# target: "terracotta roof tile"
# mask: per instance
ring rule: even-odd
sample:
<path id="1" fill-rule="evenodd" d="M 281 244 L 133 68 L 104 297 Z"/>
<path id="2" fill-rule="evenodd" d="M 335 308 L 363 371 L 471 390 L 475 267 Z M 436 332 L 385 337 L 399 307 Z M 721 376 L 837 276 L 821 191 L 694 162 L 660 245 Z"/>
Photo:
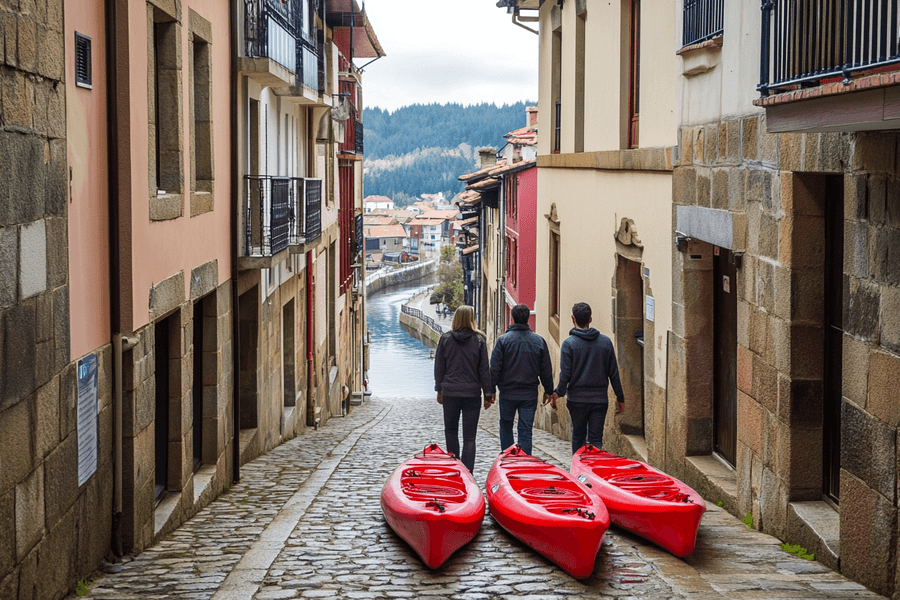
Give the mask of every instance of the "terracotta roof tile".
<path id="1" fill-rule="evenodd" d="M 407 237 L 406 232 L 402 225 L 396 224 L 383 226 L 379 225 L 367 226 L 365 228 L 366 237 L 373 238 L 403 237 Z"/>

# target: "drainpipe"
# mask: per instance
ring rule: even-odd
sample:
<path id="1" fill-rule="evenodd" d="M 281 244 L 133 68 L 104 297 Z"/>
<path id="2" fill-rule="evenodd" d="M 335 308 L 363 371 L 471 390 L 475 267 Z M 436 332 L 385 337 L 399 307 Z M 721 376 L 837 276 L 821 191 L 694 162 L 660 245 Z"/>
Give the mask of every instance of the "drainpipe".
<path id="1" fill-rule="evenodd" d="M 108 208 L 110 323 L 112 332 L 119 331 L 120 322 L 119 281 L 118 179 L 119 159 L 117 143 L 118 135 L 117 66 L 117 23 L 116 0 L 105 0 L 106 104 L 107 116 Z M 115 333 L 112 338 L 114 367 L 113 372 L 114 404 L 113 408 L 114 478 L 112 529 L 111 545 L 114 553 L 119 557 L 124 554 L 121 526 L 123 466 L 122 455 L 123 440 L 122 409 L 123 384 L 122 379 L 122 351 L 121 336 Z"/>
<path id="2" fill-rule="evenodd" d="M 517 9 L 512 15 L 512 23 L 517 26 L 522 28 L 536 35 L 539 35 L 539 31 L 536 30 L 523 24 L 522 21 L 530 22 L 534 22 L 539 21 L 539 17 L 520 17 Z"/>
<path id="3" fill-rule="evenodd" d="M 499 208 L 498 231 L 499 235 L 498 246 L 497 269 L 497 298 L 495 304 L 495 309 L 496 313 L 494 325 L 494 338 L 495 342 L 504 329 L 501 324 L 504 313 L 505 297 L 504 293 L 505 287 L 505 252 L 506 248 L 505 237 L 506 224 L 505 205 L 505 176 L 501 175 L 499 179 Z"/>
<path id="4" fill-rule="evenodd" d="M 239 242 L 237 233 L 239 225 L 238 215 L 239 207 L 238 137 L 238 109 L 230 110 L 230 163 L 232 184 L 230 198 L 231 202 L 230 223 L 232 295 L 232 376 L 233 380 L 232 391 L 232 418 L 233 436 L 232 461 L 233 465 L 232 476 L 233 483 L 240 482 L 240 331 L 238 282 L 239 274 L 238 268 Z M 241 106 L 238 95 L 238 77 L 237 73 L 238 53 L 238 20 L 236 0 L 229 0 L 229 12 L 231 33 L 230 72 L 230 92 L 234 108 Z"/>
<path id="5" fill-rule="evenodd" d="M 308 371 L 307 375 L 308 379 L 307 386 L 307 425 L 313 424 L 317 430 L 318 424 L 318 418 L 315 417 L 314 406 L 314 396 L 315 378 L 313 345 L 314 341 L 313 331 L 314 321 L 313 284 L 313 278 L 312 271 L 313 267 L 312 254 L 312 249 L 306 253 L 307 289 L 307 353 Z M 313 421 L 311 424 L 309 418 L 310 412 L 313 416 Z"/>

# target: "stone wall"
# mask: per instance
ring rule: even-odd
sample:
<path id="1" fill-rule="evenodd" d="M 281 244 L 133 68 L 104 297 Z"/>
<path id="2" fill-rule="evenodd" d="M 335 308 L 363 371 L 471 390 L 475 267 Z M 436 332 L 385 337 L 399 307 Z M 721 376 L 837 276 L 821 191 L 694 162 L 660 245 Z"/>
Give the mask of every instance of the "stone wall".
<path id="1" fill-rule="evenodd" d="M 0 135 L 0 262 L 0 427 L 4 442 L 0 446 L 0 598 L 59 598 L 68 591 L 76 577 L 93 571 L 109 546 L 111 491 L 109 380 L 109 347 L 99 349 L 100 427 L 101 440 L 97 472 L 79 488 L 77 481 L 77 460 L 75 367 L 70 355 L 67 219 L 67 172 L 64 67 L 63 0 L 50 0 L 40 3 L 1 3 L 0 11 L 6 43 L 0 58 L 0 86 L 3 90 Z"/>
<path id="2" fill-rule="evenodd" d="M 843 298 L 843 339 L 840 471 L 840 567 L 846 575 L 885 595 L 895 591 L 897 570 L 894 543 L 897 533 L 897 436 L 900 417 L 895 391 L 900 380 L 900 294 L 896 291 L 900 281 L 900 170 L 897 163 L 898 135 L 885 133 L 765 134 L 765 117 L 756 116 L 683 128 L 673 183 L 674 228 L 692 238 L 684 251 L 674 251 L 673 296 L 674 325 L 669 360 L 665 469 L 702 491 L 718 494 L 734 514 L 752 513 L 755 526 L 789 542 L 804 533 L 792 503 L 822 499 L 825 467 L 822 447 L 829 441 L 824 417 L 826 309 L 826 214 L 835 209 L 843 224 L 843 282 L 838 285 Z M 744 253 L 737 273 L 737 459 L 733 485 L 705 471 L 687 457 L 713 452 L 713 331 L 711 254 L 714 245 Z"/>
<path id="3" fill-rule="evenodd" d="M 164 302 L 161 294 L 155 295 L 150 309 L 156 320 L 133 334 L 139 341 L 133 349 L 123 354 L 123 504 L 122 527 L 124 547 L 127 552 L 140 552 L 180 525 L 219 494 L 232 479 L 233 421 L 232 417 L 233 375 L 232 315 L 233 305 L 231 280 L 211 289 L 206 286 L 191 288 L 189 300 L 184 301 L 183 277 L 176 277 L 183 285 Z M 155 501 L 157 393 L 157 344 L 163 341 L 156 339 L 157 327 L 161 323 L 168 337 L 168 428 L 166 497 L 157 505 Z M 202 467 L 194 472 L 193 425 L 195 418 L 202 419 Z M 203 320 L 203 348 L 196 348 L 194 342 L 194 304 L 201 303 L 200 315 Z M 195 383 L 202 387 L 202 414 L 194 415 L 193 396 Z M 202 382 L 194 381 L 194 352 L 202 352 Z M 192 273 L 192 280 L 202 279 L 198 273 Z"/>
<path id="4" fill-rule="evenodd" d="M 391 266 L 372 274 L 367 274 L 365 279 L 366 293 L 371 294 L 390 287 L 412 282 L 436 272 L 439 267 L 439 262 L 434 260 L 407 266 L 391 270 Z"/>

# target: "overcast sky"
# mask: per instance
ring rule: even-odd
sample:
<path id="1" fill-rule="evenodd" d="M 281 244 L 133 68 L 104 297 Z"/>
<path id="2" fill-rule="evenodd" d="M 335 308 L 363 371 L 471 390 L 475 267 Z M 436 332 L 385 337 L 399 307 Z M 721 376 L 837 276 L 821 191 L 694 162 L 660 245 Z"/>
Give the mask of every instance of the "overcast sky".
<path id="1" fill-rule="evenodd" d="M 391 110 L 410 104 L 456 102 L 469 105 L 484 102 L 499 104 L 537 100 L 537 36 L 514 25 L 505 10 L 496 7 L 496 0 L 365 0 L 365 10 L 386 55 L 367 67 L 363 76 L 364 103 L 367 108 L 379 107 Z M 356 66 L 363 66 L 368 59 L 355 59 Z"/>

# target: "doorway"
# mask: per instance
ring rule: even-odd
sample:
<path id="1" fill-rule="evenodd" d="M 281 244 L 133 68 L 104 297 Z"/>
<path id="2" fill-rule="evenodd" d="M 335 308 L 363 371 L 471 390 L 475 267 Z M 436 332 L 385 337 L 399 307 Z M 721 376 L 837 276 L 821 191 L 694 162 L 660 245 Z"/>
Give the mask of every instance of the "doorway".
<path id="1" fill-rule="evenodd" d="M 644 296 L 640 263 L 620 255 L 617 257 L 615 323 L 616 349 L 621 383 L 626 400 L 624 413 L 618 420 L 621 432 L 628 435 L 644 435 L 645 428 L 644 423 Z"/>
<path id="2" fill-rule="evenodd" d="M 714 451 L 734 468 L 736 462 L 737 390 L 737 292 L 736 269 L 731 250 L 715 246 L 713 254 L 714 353 L 713 366 L 714 383 L 713 396 L 714 430 Z"/>
<path id="3" fill-rule="evenodd" d="M 240 384 L 240 412 L 238 425 L 240 430 L 257 428 L 258 380 L 258 367 L 259 301 L 259 285 L 255 285 L 239 297 L 239 323 L 241 334 L 241 345 L 239 349 Z"/>
<path id="4" fill-rule="evenodd" d="M 296 367 L 295 334 L 294 299 L 292 299 L 283 306 L 282 341 L 283 385 L 283 404 L 285 408 L 296 406 Z"/>
<path id="5" fill-rule="evenodd" d="M 838 504 L 840 495 L 841 404 L 842 400 L 843 298 L 843 213 L 844 209 L 843 194 L 844 184 L 842 175 L 828 175 L 825 184 L 825 211 L 824 318 L 825 340 L 824 383 L 823 448 L 824 454 L 823 491 L 826 499 Z"/>
<path id="6" fill-rule="evenodd" d="M 173 358 L 170 348 L 170 338 L 177 339 L 177 334 L 170 337 L 170 329 L 175 328 L 177 333 L 177 324 L 173 323 L 174 315 L 158 322 L 154 327 L 154 346 L 155 370 L 154 374 L 155 392 L 154 434 L 155 472 L 155 490 L 154 497 L 156 504 L 163 499 L 168 488 L 169 472 L 170 387 L 171 383 L 170 372 L 171 367 L 170 362 Z"/>

